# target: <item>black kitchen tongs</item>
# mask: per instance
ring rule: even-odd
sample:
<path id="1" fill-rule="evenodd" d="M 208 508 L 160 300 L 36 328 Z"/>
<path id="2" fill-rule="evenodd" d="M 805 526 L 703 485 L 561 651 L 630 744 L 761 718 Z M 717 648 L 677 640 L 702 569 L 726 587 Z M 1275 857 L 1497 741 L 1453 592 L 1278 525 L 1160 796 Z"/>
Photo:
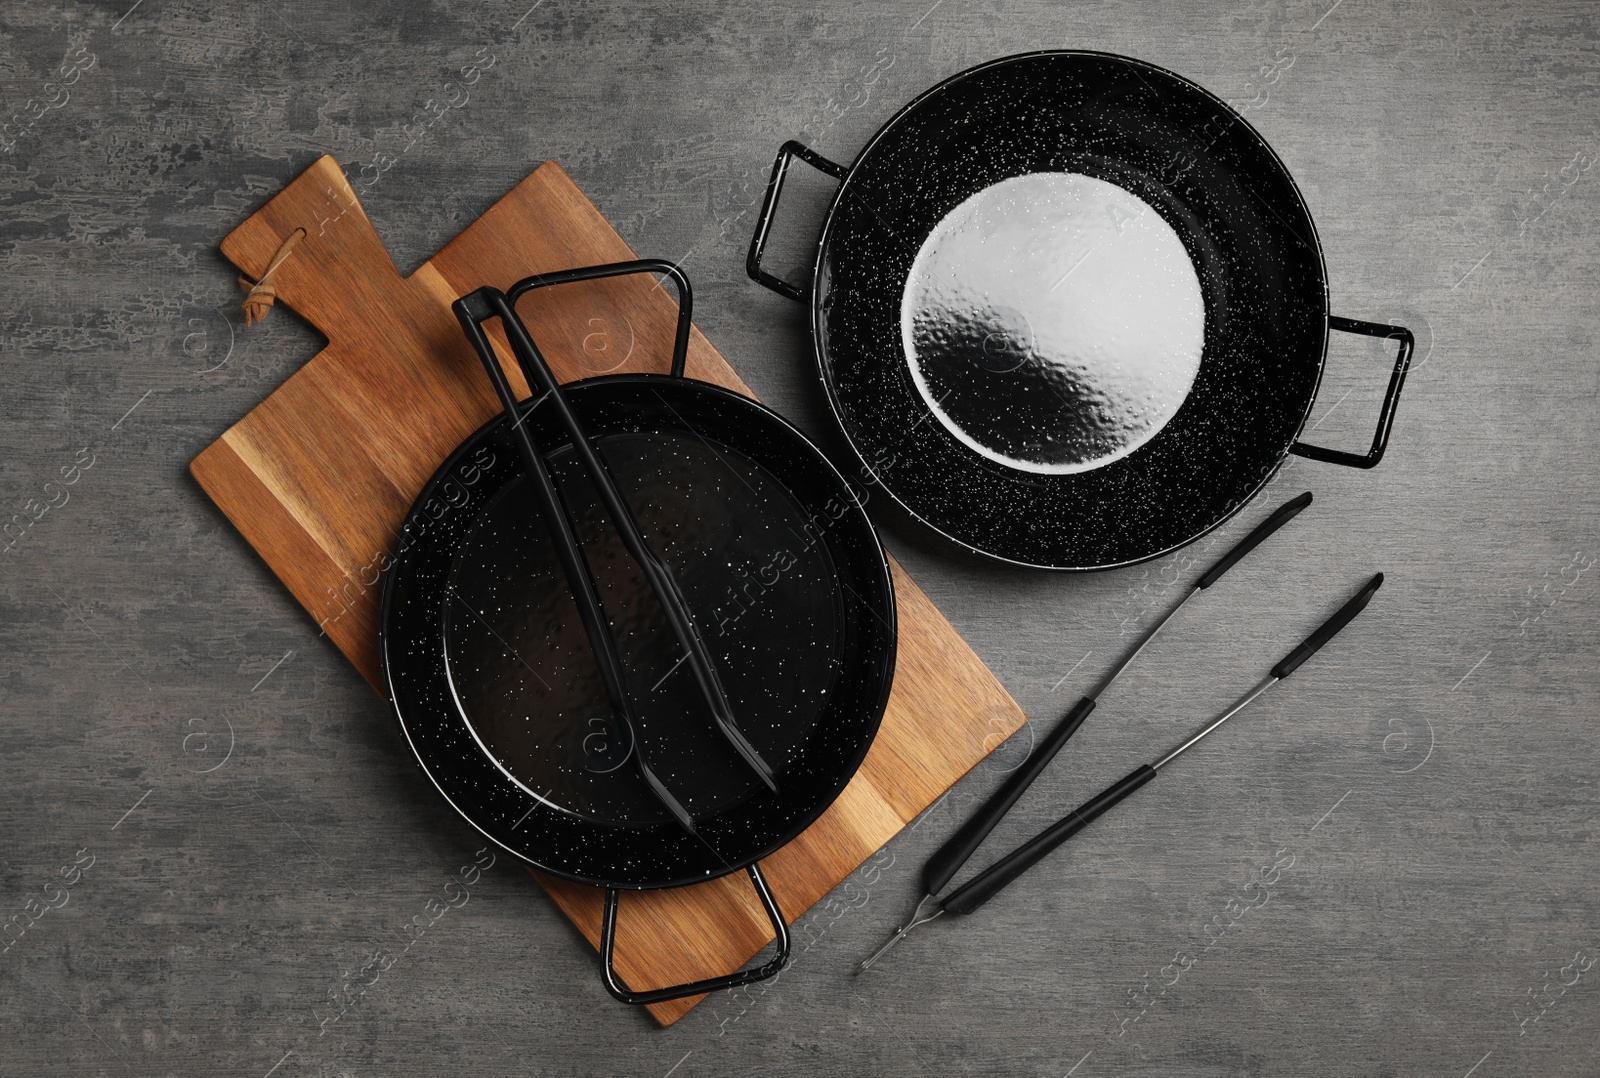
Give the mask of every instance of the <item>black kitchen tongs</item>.
<path id="1" fill-rule="evenodd" d="M 1114 805 L 1144 785 L 1163 768 L 1276 683 L 1286 677 L 1326 643 L 1364 608 L 1384 578 L 1377 573 L 1338 611 L 1271 669 L 1270 674 L 1224 713 L 1158 761 L 1141 766 L 942 898 L 936 897 L 1086 719 L 1099 697 L 1189 599 L 1215 582 L 1250 551 L 1313 501 L 1309 491 L 1282 505 L 1207 570 L 1175 605 L 1166 612 L 1088 696 L 1083 696 L 1013 774 L 924 864 L 922 878 L 924 895 L 909 919 L 859 968 L 865 970 L 911 930 L 946 913 L 969 914 Z"/>
<path id="2" fill-rule="evenodd" d="M 651 770 L 635 732 L 637 716 L 625 688 L 623 671 L 607 619 L 600 608 L 596 586 L 556 484 L 525 420 L 534 408 L 550 407 L 570 439 L 581 465 L 632 558 L 638 563 L 665 613 L 719 731 L 770 790 L 777 791 L 774 773 L 738 728 L 715 665 L 673 575 L 647 543 L 632 512 L 568 404 L 555 377 L 514 309 L 517 300 L 531 289 L 640 272 L 659 273 L 671 279 L 677 291 L 679 308 L 671 374 L 683 378 L 691 319 L 692 296 L 688 279 L 675 264 L 653 258 L 563 271 L 524 278 L 505 292 L 486 286 L 458 299 L 452 307 L 498 393 L 533 487 L 533 493 L 574 596 L 617 722 L 608 746 L 585 761 L 589 771 L 608 772 L 620 767 L 631 755 L 650 790 L 686 831 L 696 833 L 691 816 Z M 481 323 L 499 317 L 512 351 L 533 394 L 533 403 L 521 409 Z"/>

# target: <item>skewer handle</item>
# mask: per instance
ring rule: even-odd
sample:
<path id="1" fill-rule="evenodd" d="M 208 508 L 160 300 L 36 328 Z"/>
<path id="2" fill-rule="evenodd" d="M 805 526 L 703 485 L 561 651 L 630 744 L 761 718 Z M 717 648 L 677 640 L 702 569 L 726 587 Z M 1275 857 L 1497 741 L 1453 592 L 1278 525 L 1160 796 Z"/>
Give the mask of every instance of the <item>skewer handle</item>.
<path id="1" fill-rule="evenodd" d="M 1095 819 L 1156 776 L 1157 771 L 1148 764 L 1141 766 L 994 864 L 947 897 L 942 904 L 943 911 L 961 914 L 971 913 Z"/>
<path id="2" fill-rule="evenodd" d="M 1279 679 L 1287 677 L 1300 665 L 1314 654 L 1363 610 L 1383 582 L 1384 574 L 1379 572 L 1334 615 L 1279 662 L 1271 671 L 1272 676 Z"/>
<path id="3" fill-rule="evenodd" d="M 1312 492 L 1308 491 L 1283 504 L 1213 565 L 1196 581 L 1195 588 L 1205 589 L 1218 580 L 1229 569 L 1275 531 L 1312 503 L 1313 497 Z"/>
<path id="4" fill-rule="evenodd" d="M 1095 700 L 1084 696 L 1056 725 L 1048 736 L 989 798 L 926 862 L 923 869 L 924 893 L 931 895 L 940 892 L 1060 750 L 1094 709 Z"/>

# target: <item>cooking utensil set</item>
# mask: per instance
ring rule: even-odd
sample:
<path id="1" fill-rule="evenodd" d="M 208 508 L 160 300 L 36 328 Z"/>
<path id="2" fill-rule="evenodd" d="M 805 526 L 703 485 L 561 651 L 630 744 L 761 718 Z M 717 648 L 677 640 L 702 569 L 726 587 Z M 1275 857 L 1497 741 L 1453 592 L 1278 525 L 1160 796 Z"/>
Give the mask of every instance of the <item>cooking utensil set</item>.
<path id="1" fill-rule="evenodd" d="M 937 897 L 989 834 L 1068 741 L 1095 707 L 1096 700 L 1190 598 L 1214 583 L 1255 546 L 1312 502 L 1309 491 L 1284 504 L 1223 556 L 1151 628 L 1089 695 L 1080 699 L 1004 784 L 925 862 L 922 872 L 923 897 L 911 916 L 878 951 L 860 964 L 864 971 L 911 930 L 946 913 L 970 914 L 1106 811 L 1156 777 L 1161 770 L 1297 668 L 1360 613 L 1383 582 L 1383 573 L 1376 574 L 1334 614 L 1270 669 L 1269 674 L 1221 714 L 1160 759 L 1137 768 L 945 896 Z"/>
<path id="2" fill-rule="evenodd" d="M 442 464 L 406 517 L 384 587 L 380 646 L 383 677 L 402 729 L 428 778 L 472 827 L 543 873 L 607 888 L 600 938 L 604 985 L 621 1001 L 653 1003 L 771 977 L 788 960 L 788 929 L 757 863 L 815 822 L 849 782 L 872 744 L 894 676 L 897 621 L 888 562 L 860 499 L 824 454 L 781 417 L 747 398 L 684 376 L 693 299 L 678 264 L 640 260 L 545 274 L 463 295 L 452 307 L 502 407 Z M 752 278 L 809 308 L 818 375 L 839 426 L 863 469 L 921 522 L 969 550 L 1016 565 L 1065 570 L 1105 569 L 1157 557 L 1221 526 L 1264 487 L 1290 453 L 1366 469 L 1383 457 L 1413 343 L 1405 328 L 1331 316 L 1321 247 L 1303 199 L 1280 159 L 1240 115 L 1199 86 L 1147 63 L 1099 53 L 1051 51 L 1004 58 L 952 77 L 909 103 L 845 167 L 791 141 L 777 155 L 747 260 Z M 1379 573 L 1229 709 L 1159 760 L 1143 765 L 953 891 L 940 893 L 1094 709 L 1096 700 L 1180 608 L 1312 501 L 1308 492 L 1282 506 L 1211 567 L 923 867 L 924 900 L 865 967 L 914 928 L 946 913 L 970 913 L 1296 668 L 1361 611 L 1383 580 Z M 746 869 L 779 941 L 776 955 L 758 968 L 681 985 L 639 990 L 623 983 L 613 964 L 620 890 L 682 886 Z M 679 303 L 670 373 L 611 375 L 560 386 L 515 307 L 532 290 L 641 272 L 670 281 Z M 1394 340 L 1397 352 L 1369 450 L 1352 454 L 1299 440 L 1321 382 L 1330 330 Z M 801 160 L 840 182 L 819 237 L 811 284 L 797 287 L 762 265 L 774 213 L 791 161 Z M 521 402 L 499 359 L 493 321 L 533 396 Z M 475 479 L 464 487 L 451 478 L 469 462 Z"/>

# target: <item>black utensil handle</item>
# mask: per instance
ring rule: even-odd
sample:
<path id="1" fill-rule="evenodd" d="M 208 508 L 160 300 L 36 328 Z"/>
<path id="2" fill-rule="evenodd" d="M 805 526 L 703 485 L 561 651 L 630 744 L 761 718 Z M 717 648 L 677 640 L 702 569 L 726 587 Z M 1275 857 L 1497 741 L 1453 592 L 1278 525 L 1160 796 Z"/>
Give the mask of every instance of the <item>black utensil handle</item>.
<path id="1" fill-rule="evenodd" d="M 797 301 L 804 299 L 805 291 L 760 268 L 777 201 L 792 158 L 798 157 L 818 170 L 842 181 L 848 172 L 847 167 L 828 160 L 797 141 L 791 140 L 783 144 L 775 159 L 747 259 L 747 273 L 751 278 L 783 296 Z"/>
<path id="2" fill-rule="evenodd" d="M 1263 521 L 1203 574 L 1196 583 L 1196 588 L 1205 589 L 1217 581 L 1229 569 L 1275 531 L 1312 503 L 1313 494 L 1307 491 L 1285 503 Z"/>
<path id="3" fill-rule="evenodd" d="M 605 897 L 601 937 L 601 960 L 603 981 L 609 993 L 621 1002 L 638 1005 L 651 1004 L 753 983 L 773 976 L 786 966 L 790 955 L 790 934 L 780 909 L 757 865 L 751 864 L 747 870 L 775 931 L 779 951 L 774 958 L 760 967 L 723 976 L 657 989 L 636 992 L 629 989 L 616 972 L 613 961 L 618 907 L 618 890 L 608 887 Z"/>
<path id="4" fill-rule="evenodd" d="M 1379 572 L 1354 596 L 1327 621 L 1272 668 L 1271 675 L 1280 679 L 1288 676 L 1360 613 L 1383 582 L 1384 574 Z"/>
<path id="5" fill-rule="evenodd" d="M 925 863 L 922 874 L 924 894 L 935 895 L 945 887 L 988 835 L 1070 738 L 1095 707 L 1095 700 L 1084 696 L 1056 725 L 1046 739 L 1038 744 L 1023 763 Z"/>
<path id="6" fill-rule="evenodd" d="M 1414 347 L 1414 338 L 1410 331 L 1403 327 L 1353 320 L 1330 315 L 1328 321 L 1330 329 L 1400 341 L 1398 354 L 1381 409 L 1376 432 L 1370 451 L 1364 455 L 1315 446 L 1296 440 L 1290 447 L 1291 452 L 1311 459 L 1353 467 L 1370 468 L 1379 463 L 1385 451 L 1400 394 Z"/>
<path id="7" fill-rule="evenodd" d="M 971 913 L 1092 821 L 1156 776 L 1157 772 L 1151 765 L 1144 764 L 994 864 L 947 897 L 941 904 L 944 911 L 960 914 Z"/>

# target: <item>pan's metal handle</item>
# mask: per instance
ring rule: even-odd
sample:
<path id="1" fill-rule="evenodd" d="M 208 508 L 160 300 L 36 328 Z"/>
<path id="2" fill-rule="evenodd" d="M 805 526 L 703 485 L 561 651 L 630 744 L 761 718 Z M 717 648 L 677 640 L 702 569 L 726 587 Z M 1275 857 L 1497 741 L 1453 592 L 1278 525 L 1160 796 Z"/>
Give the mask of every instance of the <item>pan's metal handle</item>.
<path id="1" fill-rule="evenodd" d="M 754 280 L 782 295 L 797 301 L 804 298 L 805 290 L 789 283 L 761 268 L 761 261 L 771 225 L 777 201 L 791 160 L 796 156 L 818 170 L 842 181 L 849 171 L 847 167 L 824 158 L 798 141 L 790 140 L 782 145 L 775 160 L 747 258 L 747 273 Z"/>
<path id="2" fill-rule="evenodd" d="M 513 308 L 522 295 L 537 288 L 637 273 L 661 274 L 672 280 L 678 296 L 678 315 L 673 353 L 670 370 L 672 376 L 683 378 L 692 317 L 692 291 L 687 277 L 678 265 L 661 259 L 641 259 L 572 269 L 530 276 L 515 283 L 506 292 L 508 302 Z"/>
<path id="3" fill-rule="evenodd" d="M 1312 459 L 1359 468 L 1371 468 L 1378 464 L 1384 453 L 1393 421 L 1397 403 L 1409 366 L 1414 347 L 1413 333 L 1403 327 L 1360 321 L 1329 315 L 1329 329 L 1399 341 L 1398 355 L 1382 405 L 1375 436 L 1370 451 L 1364 455 L 1315 446 L 1296 440 L 1290 448 L 1291 452 Z"/>
<path id="4" fill-rule="evenodd" d="M 757 865 L 751 864 L 747 870 L 775 931 L 779 951 L 772 960 L 754 969 L 664 988 L 636 992 L 629 989 L 615 972 L 613 960 L 618 902 L 618 891 L 609 887 L 606 892 L 601 933 L 602 974 L 606 989 L 619 1001 L 630 1004 L 651 1004 L 735 987 L 766 979 L 778 973 L 787 965 L 790 955 L 790 934 L 780 909 Z"/>

